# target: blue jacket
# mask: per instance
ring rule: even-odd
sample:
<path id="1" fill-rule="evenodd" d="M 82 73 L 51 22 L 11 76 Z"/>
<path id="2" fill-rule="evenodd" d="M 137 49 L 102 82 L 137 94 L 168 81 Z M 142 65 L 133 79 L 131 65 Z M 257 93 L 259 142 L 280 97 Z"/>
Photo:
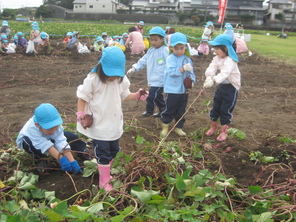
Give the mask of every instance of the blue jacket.
<path id="1" fill-rule="evenodd" d="M 185 93 L 186 90 L 184 84 L 184 80 L 187 76 L 188 73 L 192 79 L 194 83 L 196 82 L 196 78 L 194 73 L 193 71 L 189 72 L 184 72 L 182 73 L 178 70 L 185 64 L 190 62 L 193 67 L 191 59 L 188 56 L 184 55 L 180 56 L 176 56 L 173 52 L 167 58 L 166 63 L 166 67 L 164 81 L 164 92 L 167 93 L 177 94 L 181 94 Z"/>
<path id="2" fill-rule="evenodd" d="M 160 46 L 162 47 L 158 48 L 151 47 L 147 52 L 137 63 L 131 66 L 137 70 L 135 71 L 139 71 L 144 68 L 147 67 L 147 76 L 148 86 L 151 87 L 163 87 L 164 77 L 165 68 L 166 64 L 166 58 L 168 57 L 169 51 L 167 46 Z"/>

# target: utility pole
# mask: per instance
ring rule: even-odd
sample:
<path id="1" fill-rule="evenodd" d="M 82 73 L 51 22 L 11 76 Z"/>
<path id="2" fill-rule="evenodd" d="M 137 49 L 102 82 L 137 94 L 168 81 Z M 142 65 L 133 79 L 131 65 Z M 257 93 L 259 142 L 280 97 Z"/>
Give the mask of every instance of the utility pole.
<path id="1" fill-rule="evenodd" d="M 207 14 L 208 4 L 208 0 L 206 0 L 206 5 L 204 17 L 204 21 L 206 24 L 207 18 Z"/>
<path id="2" fill-rule="evenodd" d="M 293 8 L 292 19 L 291 23 L 292 21 L 291 27 L 291 31 L 293 31 L 293 29 L 295 21 L 295 3 L 296 1 L 294 0 L 293 3 Z"/>

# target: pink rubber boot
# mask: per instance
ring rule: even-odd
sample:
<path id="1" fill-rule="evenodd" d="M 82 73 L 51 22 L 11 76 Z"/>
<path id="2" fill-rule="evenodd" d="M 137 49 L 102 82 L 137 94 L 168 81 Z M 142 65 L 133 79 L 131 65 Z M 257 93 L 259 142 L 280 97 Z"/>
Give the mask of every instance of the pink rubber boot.
<path id="1" fill-rule="evenodd" d="M 99 176 L 99 185 L 100 189 L 104 189 L 103 188 L 107 191 L 109 191 L 113 189 L 113 186 L 109 183 L 110 181 L 110 166 L 111 168 L 110 164 L 106 165 L 98 164 Z"/>
<path id="2" fill-rule="evenodd" d="M 228 130 L 229 125 L 225 125 L 221 126 L 221 128 L 220 135 L 218 136 L 216 140 L 219 142 L 225 141 L 227 139 L 228 135 L 227 128 Z"/>
<path id="3" fill-rule="evenodd" d="M 210 136 L 214 135 L 217 131 L 218 127 L 217 122 L 211 121 L 210 128 L 205 134 L 206 136 Z"/>

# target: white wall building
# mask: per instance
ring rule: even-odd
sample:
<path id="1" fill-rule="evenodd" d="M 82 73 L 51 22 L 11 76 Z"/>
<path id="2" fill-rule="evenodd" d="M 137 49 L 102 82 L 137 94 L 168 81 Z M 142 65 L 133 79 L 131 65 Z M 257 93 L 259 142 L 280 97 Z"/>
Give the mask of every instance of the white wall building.
<path id="1" fill-rule="evenodd" d="M 119 0 L 74 0 L 73 5 L 73 12 L 76 13 L 117 13 L 118 6 L 119 4 Z"/>

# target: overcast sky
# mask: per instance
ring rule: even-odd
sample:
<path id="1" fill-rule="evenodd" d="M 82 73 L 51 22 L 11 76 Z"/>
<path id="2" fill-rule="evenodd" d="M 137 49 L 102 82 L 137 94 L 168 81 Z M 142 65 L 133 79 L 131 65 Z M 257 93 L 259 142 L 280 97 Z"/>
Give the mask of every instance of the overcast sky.
<path id="1" fill-rule="evenodd" d="M 13 9 L 25 7 L 38 7 L 43 4 L 43 0 L 0 0 L 1 5 L 1 9 L 8 8 L 13 8 Z"/>

